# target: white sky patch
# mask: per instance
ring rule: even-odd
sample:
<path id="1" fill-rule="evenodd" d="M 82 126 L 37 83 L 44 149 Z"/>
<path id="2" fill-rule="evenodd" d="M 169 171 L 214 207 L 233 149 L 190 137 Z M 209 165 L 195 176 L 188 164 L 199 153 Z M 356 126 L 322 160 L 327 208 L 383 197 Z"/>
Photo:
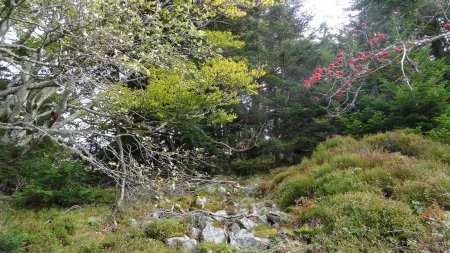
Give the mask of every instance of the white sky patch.
<path id="1" fill-rule="evenodd" d="M 317 29 L 324 21 L 328 26 L 334 30 L 341 28 L 343 25 L 348 23 L 348 18 L 349 12 L 344 9 L 350 7 L 352 0 L 305 0 L 304 5 L 307 10 L 311 12 L 314 17 L 311 23 L 312 29 Z"/>

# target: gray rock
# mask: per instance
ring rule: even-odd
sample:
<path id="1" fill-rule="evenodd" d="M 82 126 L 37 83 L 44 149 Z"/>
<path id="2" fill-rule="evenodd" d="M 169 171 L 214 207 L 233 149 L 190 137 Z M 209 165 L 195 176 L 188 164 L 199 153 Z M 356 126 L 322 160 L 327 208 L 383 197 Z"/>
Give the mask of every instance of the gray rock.
<path id="1" fill-rule="evenodd" d="M 233 223 L 229 228 L 231 233 L 238 234 L 241 229 L 241 228 L 238 223 Z"/>
<path id="2" fill-rule="evenodd" d="M 192 251 L 196 249 L 198 245 L 198 244 L 197 240 L 193 239 L 191 239 L 187 241 L 182 244 L 182 246 L 185 250 Z"/>
<path id="3" fill-rule="evenodd" d="M 221 228 L 217 228 L 213 226 L 211 225 L 213 224 L 208 224 L 202 231 L 202 237 L 204 241 L 208 242 L 221 243 L 226 242 L 227 237 L 226 236 L 225 231 Z"/>
<path id="4" fill-rule="evenodd" d="M 250 230 L 256 226 L 256 223 L 251 219 L 244 217 L 239 220 L 241 224 L 242 224 L 245 229 Z"/>
<path id="5" fill-rule="evenodd" d="M 270 224 L 266 215 L 257 215 L 256 217 L 263 223 L 267 224 L 271 225 Z"/>
<path id="6" fill-rule="evenodd" d="M 199 239 L 200 238 L 201 230 L 194 227 L 193 227 L 191 231 L 192 237 L 192 238 L 197 239 Z"/>
<path id="7" fill-rule="evenodd" d="M 215 188 L 212 186 L 207 186 L 205 190 L 206 190 L 208 194 L 213 194 L 215 192 Z"/>
<path id="8" fill-rule="evenodd" d="M 221 186 L 217 189 L 217 193 L 221 195 L 225 195 L 227 192 L 226 188 L 222 186 Z"/>
<path id="9" fill-rule="evenodd" d="M 290 218 L 289 214 L 283 212 L 277 211 L 273 212 L 271 212 L 267 213 L 267 220 L 272 224 L 283 224 L 287 222 Z"/>
<path id="10" fill-rule="evenodd" d="M 214 219 L 218 221 L 222 221 L 224 219 L 228 217 L 228 213 L 224 210 L 220 210 L 216 212 L 212 215 L 214 215 Z"/>
<path id="11" fill-rule="evenodd" d="M 130 217 L 129 222 L 132 227 L 138 227 L 140 225 L 139 222 L 138 223 L 135 219 L 131 218 Z"/>
<path id="12" fill-rule="evenodd" d="M 230 237 L 230 243 L 231 247 L 238 248 L 259 248 L 263 249 L 268 247 L 270 243 L 270 239 L 255 237 L 254 235 L 243 229 L 237 233 L 233 233 Z"/>
<path id="13" fill-rule="evenodd" d="M 184 237 L 180 237 L 166 238 L 164 241 L 166 244 L 175 249 L 178 249 L 183 248 L 186 250 L 193 250 L 197 247 L 198 243 L 195 239 L 190 239 L 189 237 L 185 236 Z"/>
<path id="14" fill-rule="evenodd" d="M 96 225 L 98 223 L 98 219 L 95 217 L 88 217 L 88 224 L 91 225 Z"/>
<path id="15" fill-rule="evenodd" d="M 196 201 L 196 205 L 202 208 L 204 208 L 207 201 L 206 197 L 197 197 Z"/>
<path id="16" fill-rule="evenodd" d="M 211 218 L 211 217 L 203 215 L 202 215 L 198 217 L 198 225 L 199 229 L 204 229 L 207 225 L 212 223 L 215 220 Z"/>
<path id="17" fill-rule="evenodd" d="M 244 215 L 249 214 L 249 210 L 246 208 L 241 208 L 237 213 L 237 214 L 241 214 Z"/>
<path id="18" fill-rule="evenodd" d="M 252 205 L 252 214 L 255 215 L 263 215 L 267 214 L 270 210 L 269 208 L 264 205 L 264 203 L 257 203 Z"/>

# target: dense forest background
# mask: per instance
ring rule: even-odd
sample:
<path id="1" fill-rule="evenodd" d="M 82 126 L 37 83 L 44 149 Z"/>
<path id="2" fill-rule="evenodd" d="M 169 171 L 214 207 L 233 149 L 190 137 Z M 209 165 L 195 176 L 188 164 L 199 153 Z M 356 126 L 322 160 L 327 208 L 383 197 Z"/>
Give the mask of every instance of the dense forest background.
<path id="1" fill-rule="evenodd" d="M 368 134 L 402 130 L 401 135 L 417 134 L 447 149 L 450 142 L 450 66 L 449 42 L 450 32 L 450 3 L 439 0 L 390 1 L 354 0 L 351 6 L 353 17 L 338 31 L 324 25 L 319 28 L 310 27 L 311 17 L 300 0 L 272 1 L 129 1 L 107 0 L 84 1 L 48 0 L 3 0 L 0 4 L 0 208 L 7 210 L 44 210 L 51 207 L 68 208 L 78 205 L 111 205 L 111 224 L 115 228 L 124 216 L 124 208 L 139 200 L 160 201 L 168 196 L 180 194 L 199 182 L 213 181 L 215 176 L 263 177 L 280 168 L 307 162 L 320 143 L 337 134 L 364 141 Z M 22 229 L 0 229 L 0 252 L 19 252 L 27 242 Z M 437 200 L 426 204 L 437 204 L 448 212 L 448 202 Z M 278 182 L 271 187 L 263 187 L 262 192 L 277 192 Z M 448 159 L 429 155 L 435 159 L 448 168 Z M 287 197 L 285 208 L 297 202 Z M 398 151 L 384 143 L 385 150 Z M 285 193 L 288 186 L 280 186 Z"/>

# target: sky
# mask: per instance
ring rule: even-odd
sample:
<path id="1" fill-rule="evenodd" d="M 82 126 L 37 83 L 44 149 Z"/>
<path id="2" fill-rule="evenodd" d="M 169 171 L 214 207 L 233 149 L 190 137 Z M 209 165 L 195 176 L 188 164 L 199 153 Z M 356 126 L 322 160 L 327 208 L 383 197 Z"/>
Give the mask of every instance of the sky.
<path id="1" fill-rule="evenodd" d="M 335 28 L 342 27 L 342 24 L 346 23 L 348 14 L 345 12 L 344 8 L 349 7 L 352 1 L 353 0 L 304 0 L 304 3 L 307 10 L 311 11 L 314 17 L 310 25 L 315 28 L 319 27 L 321 23 L 325 21 L 331 28 Z"/>

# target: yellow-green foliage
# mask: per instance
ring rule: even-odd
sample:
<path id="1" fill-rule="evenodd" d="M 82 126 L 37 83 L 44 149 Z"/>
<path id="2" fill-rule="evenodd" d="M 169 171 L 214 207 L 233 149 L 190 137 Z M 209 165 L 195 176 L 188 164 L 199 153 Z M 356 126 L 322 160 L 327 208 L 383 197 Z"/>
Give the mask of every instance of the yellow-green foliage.
<path id="1" fill-rule="evenodd" d="M 228 31 L 218 31 L 206 30 L 205 32 L 206 36 L 212 45 L 216 46 L 220 48 L 229 48 L 227 47 L 236 48 L 242 48 L 245 44 L 243 41 L 239 40 L 239 38 Z"/>
<path id="2" fill-rule="evenodd" d="M 158 240 L 163 240 L 166 238 L 174 237 L 178 237 L 190 234 L 190 224 L 186 220 L 180 219 L 170 218 L 172 219 L 165 219 L 155 220 L 148 224 L 144 229 L 144 233 L 148 238 L 152 238 Z"/>
<path id="3" fill-rule="evenodd" d="M 304 231 L 314 230 L 315 242 L 327 246 L 330 251 L 357 252 L 363 249 L 368 252 L 375 251 L 392 251 L 393 247 L 405 245 L 405 249 L 414 250 L 420 238 L 443 243 L 445 235 L 428 234 L 424 237 L 420 237 L 433 230 L 424 230 L 418 217 L 424 209 L 432 205 L 448 210 L 450 209 L 450 171 L 449 162 L 450 146 L 428 140 L 420 136 L 400 131 L 368 136 L 358 141 L 349 137 L 334 137 L 319 145 L 311 158 L 276 175 L 272 183 L 275 188 L 281 206 L 293 212 L 303 224 Z"/>
<path id="4" fill-rule="evenodd" d="M 136 90 L 121 86 L 110 89 L 103 94 L 100 98 L 113 103 L 113 108 L 118 111 L 138 110 L 142 112 L 149 113 L 158 120 L 176 119 L 181 120 L 197 120 L 203 114 L 218 106 L 235 104 L 239 102 L 238 95 L 242 93 L 255 94 L 259 86 L 253 80 L 265 73 L 261 69 L 250 70 L 243 61 L 238 62 L 225 58 L 208 60 L 198 68 L 191 63 L 182 62 L 169 68 L 153 69 L 149 70 L 148 84 L 145 89 Z M 237 116 L 222 109 L 216 109 L 209 115 L 208 120 L 210 124 L 214 124 L 231 121 Z"/>

